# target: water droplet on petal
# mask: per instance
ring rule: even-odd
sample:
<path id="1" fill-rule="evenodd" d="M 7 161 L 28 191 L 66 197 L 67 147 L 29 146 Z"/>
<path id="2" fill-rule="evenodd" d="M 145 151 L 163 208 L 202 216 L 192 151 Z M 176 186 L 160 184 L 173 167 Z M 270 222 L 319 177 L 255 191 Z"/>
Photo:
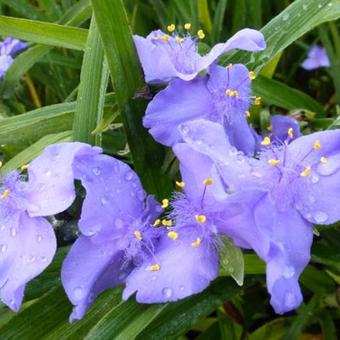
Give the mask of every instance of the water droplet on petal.
<path id="1" fill-rule="evenodd" d="M 45 262 L 43 263 L 47 262 L 47 258 L 43 256 L 42 258 L 41 256 L 41 262 Z"/>
<path id="2" fill-rule="evenodd" d="M 311 177 L 311 181 L 314 185 L 315 184 L 319 182 L 319 177 L 315 174 L 314 173 Z"/>
<path id="3" fill-rule="evenodd" d="M 5 226 L 4 224 L 0 224 L 0 231 L 4 231 L 6 227 Z"/>
<path id="4" fill-rule="evenodd" d="M 37 235 L 37 239 L 36 237 L 38 243 L 42 241 L 42 235 L 38 234 L 40 235 Z"/>
<path id="5" fill-rule="evenodd" d="M 10 230 L 10 234 L 13 238 L 14 237 L 17 235 L 17 231 L 16 228 L 12 227 Z"/>
<path id="6" fill-rule="evenodd" d="M 8 248 L 7 244 L 2 244 L 1 246 L 0 244 L 0 249 L 1 253 L 5 253 L 6 252 Z"/>
<path id="7" fill-rule="evenodd" d="M 106 205 L 108 202 L 106 198 L 104 197 L 102 197 L 101 200 L 100 199 L 102 205 Z"/>
<path id="8" fill-rule="evenodd" d="M 287 279 L 291 278 L 295 275 L 295 271 L 294 267 L 290 266 L 286 266 L 284 269 L 283 273 L 283 277 Z"/>
<path id="9" fill-rule="evenodd" d="M 180 291 L 184 291 L 185 289 L 186 288 L 182 285 L 180 286 L 179 287 Z"/>
<path id="10" fill-rule="evenodd" d="M 96 235 L 97 233 L 97 231 L 92 229 L 89 229 L 87 233 L 87 236 L 91 237 L 92 236 Z"/>
<path id="11" fill-rule="evenodd" d="M 316 223 L 319 224 L 326 222 L 328 218 L 328 215 L 325 213 L 321 211 L 319 211 L 314 214 L 314 218 Z"/>
<path id="12" fill-rule="evenodd" d="M 133 176 L 133 172 L 132 171 L 128 171 L 125 176 L 125 180 L 128 181 L 132 180 Z"/>
<path id="13" fill-rule="evenodd" d="M 155 281 L 157 278 L 156 274 L 155 276 L 154 274 L 151 278 L 152 281 Z"/>
<path id="14" fill-rule="evenodd" d="M 99 168 L 96 167 L 92 169 L 93 174 L 97 176 L 99 176 L 101 172 Z"/>
<path id="15" fill-rule="evenodd" d="M 84 297 L 85 293 L 84 289 L 80 287 L 77 287 L 73 289 L 74 298 L 77 302 L 78 301 L 82 299 Z"/>
<path id="16" fill-rule="evenodd" d="M 50 177 L 52 173 L 51 170 L 47 169 L 49 170 L 46 170 L 45 175 L 46 177 Z"/>
<path id="17" fill-rule="evenodd" d="M 305 4 L 303 4 L 302 7 L 303 10 L 307 10 L 308 8 L 309 7 Z"/>
<path id="18" fill-rule="evenodd" d="M 308 200 L 310 204 L 314 204 L 316 202 L 316 198 L 312 195 L 311 194 L 308 198 Z"/>
<path id="19" fill-rule="evenodd" d="M 35 262 L 36 259 L 35 256 L 31 256 L 28 258 L 28 262 L 33 263 L 31 262 Z"/>
<path id="20" fill-rule="evenodd" d="M 284 302 L 287 308 L 291 308 L 295 307 L 297 300 L 296 302 L 296 298 L 294 294 L 290 292 L 287 292 L 285 295 Z"/>
<path id="21" fill-rule="evenodd" d="M 137 198 L 142 201 L 145 199 L 145 191 L 143 190 L 139 190 L 137 193 Z"/>
<path id="22" fill-rule="evenodd" d="M 289 13 L 284 13 L 282 17 L 283 22 L 284 21 L 287 21 L 289 19 L 290 15 Z"/>
<path id="23" fill-rule="evenodd" d="M 170 288 L 164 288 L 162 291 L 163 296 L 166 298 L 170 298 L 172 295 L 172 289 Z"/>

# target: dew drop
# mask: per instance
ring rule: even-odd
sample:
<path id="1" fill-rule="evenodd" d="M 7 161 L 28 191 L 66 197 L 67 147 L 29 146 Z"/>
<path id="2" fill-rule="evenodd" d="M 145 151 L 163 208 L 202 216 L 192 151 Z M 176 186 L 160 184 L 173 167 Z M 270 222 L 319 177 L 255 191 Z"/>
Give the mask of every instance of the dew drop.
<path id="1" fill-rule="evenodd" d="M 290 292 L 287 292 L 284 299 L 286 307 L 291 308 L 295 307 L 296 303 L 296 298 L 294 294 Z"/>
<path id="2" fill-rule="evenodd" d="M 156 274 L 155 276 L 154 274 L 151 278 L 151 281 L 155 281 L 157 278 Z"/>
<path id="3" fill-rule="evenodd" d="M 96 167 L 92 169 L 93 174 L 97 176 L 99 176 L 101 172 L 99 168 Z"/>
<path id="4" fill-rule="evenodd" d="M 28 258 L 28 262 L 33 263 L 31 262 L 35 262 L 36 258 L 35 256 L 31 256 Z"/>
<path id="5" fill-rule="evenodd" d="M 5 253 L 6 252 L 8 248 L 7 244 L 2 244 L 1 246 L 0 244 L 0 249 L 1 253 Z"/>
<path id="6" fill-rule="evenodd" d="M 43 256 L 42 258 L 41 256 L 41 262 L 45 262 L 43 263 L 47 262 L 47 258 Z"/>
<path id="7" fill-rule="evenodd" d="M 290 18 L 290 14 L 288 13 L 284 13 L 282 19 L 284 21 L 286 21 Z"/>
<path id="8" fill-rule="evenodd" d="M 74 299 L 78 301 L 82 299 L 84 297 L 85 293 L 84 289 L 80 287 L 76 287 L 76 289 L 75 287 L 73 291 L 74 297 Z"/>
<path id="9" fill-rule="evenodd" d="M 93 236 L 97 234 L 97 231 L 92 229 L 90 229 L 89 231 L 88 229 L 87 236 L 91 237 L 92 236 Z"/>
<path id="10" fill-rule="evenodd" d="M 38 234 L 36 239 L 39 244 L 42 240 L 42 235 L 39 234 L 39 236 Z"/>
<path id="11" fill-rule="evenodd" d="M 51 170 L 47 170 L 45 173 L 46 178 L 47 177 L 50 177 L 52 173 Z"/>
<path id="12" fill-rule="evenodd" d="M 0 224 L 0 231 L 4 231 L 6 227 L 5 226 L 4 224 Z"/>
<path id="13" fill-rule="evenodd" d="M 188 127 L 184 125 L 183 127 L 182 125 L 181 131 L 183 135 L 187 135 L 189 132 L 189 128 Z"/>
<path id="14" fill-rule="evenodd" d="M 319 4 L 318 7 L 320 10 L 322 8 L 322 4 Z"/>
<path id="15" fill-rule="evenodd" d="M 132 180 L 133 176 L 133 172 L 132 171 L 128 171 L 125 176 L 125 180 L 128 181 Z"/>
<path id="16" fill-rule="evenodd" d="M 166 298 L 170 298 L 172 295 L 172 289 L 170 288 L 164 288 L 162 291 L 163 296 Z"/>
<path id="17" fill-rule="evenodd" d="M 17 235 L 17 231 L 16 228 L 12 227 L 10 230 L 10 234 L 13 238 L 14 237 Z"/>
<path id="18" fill-rule="evenodd" d="M 291 278 L 295 275 L 295 271 L 293 267 L 291 266 L 286 266 L 284 269 L 283 273 L 283 277 L 287 279 Z"/>
<path id="19" fill-rule="evenodd" d="M 101 201 L 100 199 L 102 205 L 106 205 L 108 202 L 106 198 L 104 196 L 102 199 L 101 197 Z"/>
<path id="20" fill-rule="evenodd" d="M 185 289 L 186 288 L 182 285 L 180 286 L 179 287 L 180 291 L 182 291 L 182 293 Z"/>
<path id="21" fill-rule="evenodd" d="M 261 173 L 254 171 L 250 173 L 252 174 L 251 175 L 257 178 L 261 178 L 263 175 Z"/>
<path id="22" fill-rule="evenodd" d="M 303 10 L 307 10 L 308 8 L 307 4 L 303 4 L 302 7 Z"/>
<path id="23" fill-rule="evenodd" d="M 314 214 L 314 218 L 317 224 L 318 222 L 318 224 L 326 222 L 328 218 L 328 215 L 325 213 L 321 211 L 319 211 Z"/>
<path id="24" fill-rule="evenodd" d="M 137 193 L 137 198 L 142 201 L 145 199 L 145 194 L 144 190 L 139 190 Z"/>
<path id="25" fill-rule="evenodd" d="M 316 198 L 312 195 L 311 194 L 308 198 L 308 200 L 310 204 L 314 204 L 316 202 Z"/>
<path id="26" fill-rule="evenodd" d="M 314 173 L 311 177 L 311 181 L 314 185 L 315 184 L 319 182 L 319 177 L 315 174 Z"/>

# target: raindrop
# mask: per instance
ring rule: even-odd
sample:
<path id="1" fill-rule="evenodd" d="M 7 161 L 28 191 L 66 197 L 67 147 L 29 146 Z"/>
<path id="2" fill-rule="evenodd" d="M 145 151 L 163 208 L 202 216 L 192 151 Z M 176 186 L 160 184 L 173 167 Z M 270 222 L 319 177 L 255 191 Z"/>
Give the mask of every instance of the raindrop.
<path id="1" fill-rule="evenodd" d="M 47 170 L 45 173 L 46 178 L 47 177 L 50 177 L 52 173 L 51 170 Z"/>
<path id="2" fill-rule="evenodd" d="M 317 224 L 318 222 L 318 224 L 326 222 L 328 218 L 328 215 L 325 213 L 321 211 L 319 211 L 314 214 L 314 218 Z"/>
<path id="3" fill-rule="evenodd" d="M 182 285 L 180 286 L 179 287 L 180 291 L 184 291 L 185 289 L 186 288 Z"/>
<path id="4" fill-rule="evenodd" d="M 33 262 L 36 260 L 35 256 L 30 256 L 28 260 L 28 262 L 32 263 Z"/>
<path id="5" fill-rule="evenodd" d="M 284 13 L 282 17 L 283 22 L 284 21 L 286 21 L 290 18 L 290 14 L 288 13 Z"/>
<path id="6" fill-rule="evenodd" d="M 100 198 L 102 199 L 100 200 L 102 205 L 106 205 L 108 203 L 107 199 L 103 197 L 104 198 Z"/>
<path id="7" fill-rule="evenodd" d="M 314 185 L 315 184 L 319 182 L 319 177 L 315 174 L 314 173 L 311 177 L 311 181 Z"/>
<path id="8" fill-rule="evenodd" d="M 47 258 L 43 256 L 42 258 L 41 256 L 41 262 L 47 262 Z"/>
<path id="9" fill-rule="evenodd" d="M 318 7 L 320 10 L 322 8 L 322 4 L 319 4 Z"/>
<path id="10" fill-rule="evenodd" d="M 163 296 L 166 298 L 170 298 L 172 295 L 172 289 L 170 288 L 164 288 L 162 291 Z"/>
<path id="11" fill-rule="evenodd" d="M 189 132 L 189 128 L 186 126 L 182 126 L 181 131 L 183 135 L 187 135 Z"/>
<path id="12" fill-rule="evenodd" d="M 0 245 L 0 250 L 3 254 L 4 253 L 6 252 L 8 248 L 7 244 L 4 244 Z"/>
<path id="13" fill-rule="evenodd" d="M 125 176 L 125 180 L 129 181 L 132 180 L 133 176 L 133 172 L 132 171 L 128 171 Z"/>
<path id="14" fill-rule="evenodd" d="M 295 275 L 295 271 L 293 267 L 291 266 L 286 266 L 284 269 L 283 273 L 283 277 L 287 279 L 291 278 Z"/>
<path id="15" fill-rule="evenodd" d="M 316 198 L 312 195 L 311 194 L 308 198 L 308 200 L 310 204 L 314 204 L 316 200 Z"/>
<path id="16" fill-rule="evenodd" d="M 42 235 L 38 234 L 40 235 L 37 235 L 37 239 L 36 237 L 38 243 L 42 241 Z"/>
<path id="17" fill-rule="evenodd" d="M 10 235 L 13 237 L 15 237 L 17 233 L 17 231 L 13 226 L 10 230 Z"/>
<path id="18" fill-rule="evenodd" d="M 5 226 L 4 224 L 0 224 L 0 231 L 4 231 L 6 227 Z"/>
<path id="19" fill-rule="evenodd" d="M 295 307 L 296 303 L 296 298 L 294 294 L 290 292 L 287 292 L 285 295 L 285 299 L 284 297 L 286 307 L 291 308 Z"/>
<path id="20" fill-rule="evenodd" d="M 92 169 L 93 174 L 97 176 L 99 176 L 101 172 L 99 168 L 96 167 Z"/>
<path id="21" fill-rule="evenodd" d="M 257 178 L 261 178 L 263 175 L 261 173 L 254 171 L 250 173 L 252 174 L 251 175 Z"/>
<path id="22" fill-rule="evenodd" d="M 73 291 L 74 295 L 74 299 L 77 301 L 81 300 L 84 297 L 85 293 L 84 289 L 80 287 L 75 287 Z"/>
<path id="23" fill-rule="evenodd" d="M 302 7 L 303 10 L 307 10 L 308 8 L 307 4 L 303 4 Z"/>
<path id="24" fill-rule="evenodd" d="M 97 233 L 97 231 L 95 230 L 90 229 L 89 231 L 88 229 L 87 236 L 89 236 L 90 237 L 96 235 Z"/>
<path id="25" fill-rule="evenodd" d="M 154 274 L 151 278 L 152 281 L 155 281 L 157 278 L 156 274 L 155 276 Z"/>

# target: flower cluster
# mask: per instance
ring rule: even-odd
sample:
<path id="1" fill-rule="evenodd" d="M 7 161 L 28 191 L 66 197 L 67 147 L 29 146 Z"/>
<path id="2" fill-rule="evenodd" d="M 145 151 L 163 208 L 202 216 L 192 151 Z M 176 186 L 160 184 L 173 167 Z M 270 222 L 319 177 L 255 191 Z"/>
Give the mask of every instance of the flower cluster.
<path id="1" fill-rule="evenodd" d="M 13 62 L 14 58 L 19 52 L 27 47 L 27 44 L 17 39 L 12 38 L 8 38 L 3 41 L 0 42 L 0 79 L 3 77 L 6 72 Z"/>
<path id="2" fill-rule="evenodd" d="M 313 224 L 330 224 L 340 219 L 340 211 L 337 207 L 340 197 L 340 129 L 302 136 L 297 121 L 291 118 L 277 115 L 271 118 L 271 129 L 261 136 L 247 122 L 247 112 L 251 104 L 260 104 L 260 98 L 251 97 L 251 82 L 256 76 L 241 63 L 224 67 L 217 64 L 218 58 L 234 48 L 255 52 L 265 48 L 264 36 L 259 32 L 248 28 L 240 31 L 225 43 L 214 46 L 208 54 L 201 56 L 198 52 L 197 42 L 205 36 L 201 29 L 195 37 L 190 35 L 191 24 L 184 24 L 186 34 L 180 35 L 173 24 L 168 26 L 168 33 L 154 31 L 146 38 L 135 36 L 135 42 L 147 82 L 161 83 L 166 86 L 150 102 L 143 122 L 157 141 L 171 147 L 179 162 L 181 178 L 176 181 L 177 190 L 170 199 L 164 198 L 160 204 L 151 196 L 146 194 L 136 173 L 126 164 L 102 153 L 102 149 L 81 143 L 63 143 L 50 146 L 27 167 L 27 174 L 12 172 L 2 179 L 0 206 L 0 294 L 2 301 L 14 310 L 18 310 L 22 300 L 25 284 L 41 272 L 52 260 L 56 245 L 53 229 L 44 217 L 63 211 L 69 207 L 76 197 L 75 180 L 79 181 L 86 191 L 79 223 L 80 235 L 71 248 L 63 264 L 61 276 L 66 293 L 74 307 L 70 321 L 81 319 L 97 296 L 106 289 L 124 284 L 123 300 L 134 294 L 139 303 L 159 303 L 179 300 L 202 291 L 217 277 L 219 269 L 219 253 L 226 236 L 238 247 L 253 250 L 266 262 L 267 287 L 271 297 L 271 304 L 277 313 L 285 313 L 298 307 L 302 300 L 298 279 L 310 259 L 310 249 L 313 237 Z"/>

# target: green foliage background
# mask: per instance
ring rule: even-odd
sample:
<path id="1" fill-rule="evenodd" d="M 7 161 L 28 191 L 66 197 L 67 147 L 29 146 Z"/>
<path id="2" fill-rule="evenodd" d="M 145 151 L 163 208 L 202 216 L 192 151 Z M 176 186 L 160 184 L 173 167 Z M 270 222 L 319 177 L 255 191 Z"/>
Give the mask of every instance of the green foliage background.
<path id="1" fill-rule="evenodd" d="M 179 169 L 170 151 L 155 143 L 142 126 L 141 122 L 148 100 L 149 89 L 145 84 L 132 39 L 132 33 L 147 35 L 152 29 L 165 28 L 170 22 L 180 25 L 190 21 L 194 31 L 203 28 L 206 34 L 204 49 L 219 41 L 223 41 L 243 27 L 258 28 L 264 33 L 268 46 L 266 50 L 255 55 L 243 52 L 236 52 L 225 56 L 220 63 L 241 62 L 260 74 L 253 84 L 254 94 L 263 97 L 263 106 L 252 110 L 250 119 L 256 128 L 267 129 L 270 114 L 283 113 L 297 116 L 305 133 L 323 129 L 340 128 L 339 108 L 340 102 L 340 39 L 339 30 L 340 0 L 91 0 L 0 0 L 0 33 L 1 37 L 11 36 L 31 42 L 31 47 L 18 56 L 0 84 L 0 152 L 5 163 L 2 171 L 7 172 L 31 161 L 48 145 L 57 142 L 76 140 L 102 146 L 106 152 L 131 164 L 140 176 L 147 191 L 162 199 L 170 194 Z M 300 278 L 306 302 L 295 312 L 282 316 L 275 315 L 270 307 L 265 286 L 265 265 L 252 253 L 241 253 L 229 245 L 223 253 L 221 275 L 205 292 L 176 303 L 159 305 L 139 305 L 132 299 L 123 303 L 120 299 L 120 289 L 108 291 L 99 297 L 83 320 L 71 325 L 67 322 L 71 307 L 60 285 L 60 266 L 76 233 L 75 222 L 80 212 L 76 205 L 65 214 L 52 219 L 59 239 L 59 248 L 55 260 L 42 275 L 29 284 L 22 310 L 16 315 L 0 304 L 0 339 L 242 339 L 307 339 L 312 335 L 317 339 L 337 339 L 340 334 L 340 230 L 338 225 L 315 229 L 316 234 L 310 264 Z M 331 62 L 331 68 L 306 73 L 300 67 L 310 45 L 317 42 L 326 47 Z M 241 288 L 230 276 L 240 283 L 244 276 L 244 284 Z"/>

